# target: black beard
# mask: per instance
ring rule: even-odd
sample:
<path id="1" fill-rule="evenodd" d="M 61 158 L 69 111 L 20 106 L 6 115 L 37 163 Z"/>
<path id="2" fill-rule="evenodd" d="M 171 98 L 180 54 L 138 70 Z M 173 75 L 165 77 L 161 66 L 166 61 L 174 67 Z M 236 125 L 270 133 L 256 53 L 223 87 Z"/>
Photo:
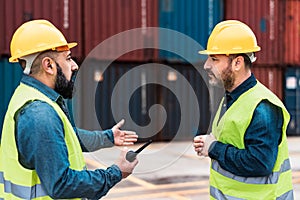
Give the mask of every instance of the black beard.
<path id="1" fill-rule="evenodd" d="M 57 78 L 56 76 L 55 86 L 54 90 L 58 93 L 64 98 L 66 99 L 70 99 L 73 97 L 73 93 L 74 87 L 75 77 L 77 73 L 78 72 L 73 72 L 70 81 L 68 81 L 62 71 L 62 69 L 57 62 L 55 62 L 57 67 Z"/>

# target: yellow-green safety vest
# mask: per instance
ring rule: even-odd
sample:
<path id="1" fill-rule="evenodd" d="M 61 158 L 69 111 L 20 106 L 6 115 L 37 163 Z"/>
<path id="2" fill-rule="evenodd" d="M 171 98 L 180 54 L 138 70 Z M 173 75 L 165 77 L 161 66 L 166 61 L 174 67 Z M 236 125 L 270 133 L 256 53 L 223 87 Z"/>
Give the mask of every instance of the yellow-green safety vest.
<path id="1" fill-rule="evenodd" d="M 271 174 L 263 177 L 244 177 L 235 175 L 230 172 L 223 169 L 216 160 L 212 160 L 210 170 L 210 199 L 216 199 L 220 200 L 231 199 L 237 200 L 244 199 L 260 199 L 264 200 L 283 199 L 281 200 L 293 199 L 292 177 L 287 145 L 286 130 L 290 117 L 288 112 L 281 101 L 269 90 L 265 86 L 258 82 L 255 86 L 244 93 L 236 100 L 234 104 L 229 108 L 218 122 L 222 103 L 220 105 L 213 122 L 212 133 L 217 139 L 219 141 L 225 144 L 230 144 L 240 149 L 245 149 L 244 140 L 244 136 L 253 116 L 254 110 L 261 101 L 265 99 L 269 101 L 273 104 L 281 108 L 283 115 L 282 140 L 279 145 L 277 159 Z"/>
<path id="2" fill-rule="evenodd" d="M 77 137 L 72 126 L 67 117 L 56 102 L 53 101 L 36 89 L 21 83 L 17 88 L 13 95 L 8 107 L 3 126 L 0 150 L 0 199 L 52 199 L 45 191 L 35 170 L 26 169 L 18 162 L 18 152 L 15 139 L 15 124 L 14 117 L 18 110 L 23 107 L 26 103 L 37 100 L 43 101 L 52 106 L 62 120 L 64 128 L 65 140 L 68 152 L 68 157 L 71 169 L 76 170 L 81 170 L 85 169 L 85 164 L 81 148 Z"/>

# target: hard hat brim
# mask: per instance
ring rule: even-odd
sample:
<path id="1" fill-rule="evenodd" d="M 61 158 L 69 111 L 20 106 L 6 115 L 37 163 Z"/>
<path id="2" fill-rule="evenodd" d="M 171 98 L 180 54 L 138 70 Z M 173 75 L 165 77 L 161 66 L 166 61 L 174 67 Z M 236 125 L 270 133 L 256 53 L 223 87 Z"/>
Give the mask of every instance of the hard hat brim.
<path id="1" fill-rule="evenodd" d="M 17 54 L 16 56 L 12 56 L 9 58 L 9 62 L 18 62 L 18 59 L 24 56 L 30 55 L 31 54 L 45 51 L 53 49 L 54 50 L 56 50 L 56 48 L 63 47 L 68 47 L 63 49 L 65 50 L 57 50 L 59 51 L 63 51 L 68 50 L 78 45 L 77 44 L 76 42 L 70 42 L 72 43 L 68 43 L 65 45 L 54 45 L 50 47 L 51 46 L 47 47 L 42 47 L 41 49 L 24 52 L 21 54 Z M 56 47 L 53 47 L 54 46 Z"/>
<path id="2" fill-rule="evenodd" d="M 233 54 L 250 53 L 257 52 L 261 50 L 261 49 L 258 45 L 257 47 L 249 49 L 237 50 L 227 51 L 229 50 L 225 51 L 221 51 L 217 50 L 217 51 L 204 50 L 198 51 L 199 54 L 206 55 L 222 55 L 220 54 L 228 55 Z"/>

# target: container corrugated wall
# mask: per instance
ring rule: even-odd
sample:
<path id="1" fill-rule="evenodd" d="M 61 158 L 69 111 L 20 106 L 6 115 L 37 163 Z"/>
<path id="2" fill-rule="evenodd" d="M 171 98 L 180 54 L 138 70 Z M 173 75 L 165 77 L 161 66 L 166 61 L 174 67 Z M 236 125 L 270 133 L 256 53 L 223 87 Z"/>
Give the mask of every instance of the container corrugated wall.
<path id="1" fill-rule="evenodd" d="M 103 1 L 95 0 L 89 0 L 87 1 L 83 1 L 84 5 L 84 26 L 85 30 L 84 41 L 85 55 L 88 55 L 95 47 L 108 38 L 124 31 L 136 28 L 153 27 L 157 27 L 158 23 L 158 0 L 129 0 L 131 1 L 117 0 Z M 125 38 L 117 42 L 100 55 L 92 56 L 95 58 L 103 60 L 115 60 L 112 53 L 121 49 L 129 43 L 153 44 L 157 42 L 157 34 L 148 32 L 143 32 L 139 35 L 133 35 L 129 38 Z M 119 58 L 118 61 L 136 61 L 155 60 L 157 57 L 157 51 L 153 49 L 143 49 L 141 50 L 135 50 Z"/>
<path id="2" fill-rule="evenodd" d="M 284 97 L 284 101 L 285 105 L 291 116 L 290 122 L 288 126 L 287 133 L 287 134 L 292 135 L 300 135 L 300 69 L 298 68 L 287 68 L 285 72 L 285 76 Z"/>
<path id="3" fill-rule="evenodd" d="M 107 62 L 95 60 L 85 61 L 82 67 L 82 71 L 79 73 L 78 82 L 79 87 L 77 91 L 79 98 L 77 98 L 75 120 L 79 126 L 88 129 L 104 129 L 111 128 L 117 121 L 126 116 L 126 112 L 129 110 L 131 119 L 125 119 L 125 125 L 121 128 L 135 130 L 139 135 L 140 139 L 145 139 L 150 137 L 155 140 L 164 141 L 170 140 L 176 136 L 176 139 L 185 140 L 191 140 L 196 133 L 202 134 L 206 133 L 210 122 L 210 118 L 209 97 L 208 90 L 200 74 L 191 65 L 175 65 L 169 66 L 171 70 L 167 71 L 158 69 L 156 66 L 149 66 L 151 71 L 141 72 L 135 69 L 144 63 L 122 63 L 114 62 L 104 71 L 107 66 Z M 180 98 L 188 99 L 192 97 L 188 89 L 181 84 L 176 78 L 180 74 L 185 77 L 195 92 L 200 112 L 200 121 L 194 123 L 196 108 L 195 104 L 190 103 L 181 104 L 175 95 L 174 91 L 179 94 Z M 157 104 L 161 105 L 165 109 L 167 116 L 166 122 L 161 129 L 159 129 L 162 118 L 161 113 L 157 112 L 152 113 L 150 122 L 149 111 L 150 107 Z M 144 127 L 149 125 L 149 123 L 154 124 L 158 131 L 155 135 L 148 128 L 145 132 Z M 128 76 L 123 80 L 121 89 L 116 89 L 116 83 L 120 81 L 124 76 Z M 190 124 L 183 124 L 184 131 L 179 131 L 178 126 L 182 120 Z M 155 77 L 163 85 L 148 82 L 151 78 Z M 140 85 L 132 94 L 129 88 L 133 87 L 136 83 Z M 175 88 L 173 92 L 165 86 L 165 85 Z M 117 95 L 115 98 L 111 97 L 113 90 Z M 113 116 L 113 108 L 119 116 Z M 185 120 L 181 118 L 185 116 Z"/>
<path id="4" fill-rule="evenodd" d="M 1 59 L 0 62 L 0 113 L 0 124 L 1 130 L 2 132 L 2 126 L 4 118 L 7 108 L 8 105 L 12 95 L 15 89 L 19 84 L 22 75 L 22 71 L 20 65 L 15 63 L 13 64 L 8 62 L 8 59 Z M 1 132 L 0 133 L 1 136 Z"/>
<path id="5" fill-rule="evenodd" d="M 82 65 L 82 69 L 78 74 L 76 81 L 77 94 L 73 100 L 74 116 L 77 125 L 80 127 L 91 130 L 100 129 L 98 128 L 105 129 L 110 128 L 114 125 L 116 120 L 122 120 L 113 117 L 111 105 L 111 96 L 115 86 L 120 77 L 136 65 L 135 63 L 110 63 L 105 61 L 94 59 L 84 60 Z M 130 109 L 131 117 L 138 125 L 145 125 L 145 124 L 149 118 L 142 113 L 140 98 L 140 92 L 133 94 L 133 100 L 131 109 L 127 103 L 124 108 L 122 105 L 131 98 L 128 88 L 137 82 L 140 82 L 141 76 L 139 73 L 130 73 L 130 77 L 125 80 L 122 84 L 123 90 L 118 93 L 118 96 L 115 100 L 114 109 L 116 109 L 118 113 L 123 113 L 129 109 Z M 150 103 L 156 99 L 155 91 L 155 87 L 147 87 L 147 103 Z M 122 128 L 133 130 L 128 118 Z M 121 114 L 122 119 L 125 115 Z"/>
<path id="6" fill-rule="evenodd" d="M 190 37 L 200 44 L 204 48 L 206 48 L 207 41 L 210 34 L 215 25 L 223 19 L 223 0 L 191 0 L 187 1 L 177 0 L 159 0 L 159 27 L 171 29 L 177 31 L 186 35 Z M 159 45 L 169 45 L 171 49 L 177 49 L 181 48 L 185 51 L 187 51 L 186 55 L 194 55 L 189 59 L 195 60 L 199 59 L 199 55 L 195 49 L 184 42 L 182 43 L 176 38 L 171 36 L 167 38 L 163 37 L 159 37 Z M 160 59 L 165 60 L 177 62 L 186 62 L 183 58 L 171 52 L 160 50 L 159 55 Z"/>
<path id="7" fill-rule="evenodd" d="M 300 63 L 300 45 L 299 47 L 300 41 L 300 1 L 298 0 L 288 0 L 284 2 L 286 2 L 285 17 L 285 35 L 284 39 L 285 43 L 284 54 L 284 60 L 285 64 L 298 65 L 299 67 Z"/>
<path id="8" fill-rule="evenodd" d="M 281 67 L 277 65 L 254 65 L 251 70 L 254 74 L 257 79 L 268 88 L 282 100 L 283 100 L 283 83 L 284 69 Z"/>
<path id="9" fill-rule="evenodd" d="M 62 31 L 68 41 L 76 41 L 79 45 L 72 50 L 72 56 L 81 59 L 83 54 L 82 49 L 83 49 L 82 32 L 84 31 L 82 27 L 82 9 L 81 0 L 13 0 L 0 0 L 0 14 L 1 12 L 0 25 L 1 29 L 0 30 L 0 55 L 10 55 L 10 42 L 13 34 L 16 29 L 23 23 L 30 20 L 43 18 L 49 20 Z"/>
<path id="10" fill-rule="evenodd" d="M 284 5 L 285 1 L 277 0 L 225 0 L 225 19 L 236 19 L 241 21 L 247 24 L 254 32 L 257 38 L 258 44 L 262 50 L 257 53 L 257 64 L 282 64 L 283 60 L 284 52 L 284 34 L 283 36 L 284 28 Z"/>
<path id="11" fill-rule="evenodd" d="M 174 136 L 174 135 L 178 130 L 178 138 L 185 140 L 191 140 L 195 134 L 206 134 L 208 130 L 210 122 L 211 116 L 209 104 L 210 102 L 209 96 L 209 92 L 208 88 L 203 79 L 199 73 L 192 65 L 184 64 L 170 64 L 169 66 L 172 70 L 165 71 L 161 71 L 158 73 L 165 85 L 169 82 L 173 85 L 174 91 L 172 91 L 165 87 L 159 87 L 159 93 L 160 99 L 159 103 L 165 107 L 168 117 L 164 128 L 162 129 L 160 137 L 161 140 L 171 140 Z M 182 82 L 175 78 L 179 75 L 183 75 L 189 83 L 193 90 L 189 90 Z M 197 112 L 197 106 L 200 110 L 200 120 L 197 125 L 198 129 L 192 122 L 195 117 Z M 185 103 L 180 103 L 178 97 L 172 92 L 177 91 L 179 95 L 188 101 Z M 198 105 L 193 105 L 191 100 L 193 97 L 193 93 L 194 91 L 197 98 Z M 182 130 L 178 129 L 180 122 L 185 122 Z M 172 80 L 173 75 L 175 75 L 174 80 Z M 184 117 L 186 119 L 181 119 Z"/>

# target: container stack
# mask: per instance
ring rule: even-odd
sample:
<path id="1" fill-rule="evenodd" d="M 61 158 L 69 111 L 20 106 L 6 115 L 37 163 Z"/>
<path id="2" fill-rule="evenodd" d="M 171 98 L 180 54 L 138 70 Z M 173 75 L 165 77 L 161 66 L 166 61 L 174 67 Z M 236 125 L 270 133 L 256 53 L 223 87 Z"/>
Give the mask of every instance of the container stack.
<path id="1" fill-rule="evenodd" d="M 190 62 L 199 62 L 199 56 L 198 52 L 202 46 L 206 46 L 207 40 L 214 26 L 223 19 L 223 0 L 207 0 L 202 1 L 194 0 L 190 1 L 172 0 L 133 0 L 124 2 L 119 0 L 105 1 L 84 1 L 84 45 L 85 59 L 82 65 L 82 71 L 79 78 L 81 91 L 79 98 L 78 114 L 74 116 L 83 128 L 96 129 L 100 127 L 104 129 L 111 127 L 118 119 L 113 112 L 114 108 L 119 116 L 125 116 L 128 107 L 131 120 L 127 120 L 124 128 L 133 129 L 139 133 L 141 138 L 151 138 L 155 140 L 164 141 L 174 139 L 177 132 L 176 139 L 191 140 L 196 133 L 205 134 L 210 123 L 209 92 L 203 78 Z M 190 98 L 190 95 L 178 79 L 179 74 L 183 75 L 195 92 L 202 118 L 198 123 L 183 127 L 184 131 L 180 130 L 179 126 L 183 116 L 185 116 L 185 120 L 192 119 L 195 112 L 193 105 L 182 105 L 172 90 L 166 87 L 176 88 L 180 97 Z M 165 124 L 154 136 L 143 129 L 150 124 L 159 127 L 158 122 L 163 120 L 160 113 L 156 113 L 151 117 L 149 113 L 154 104 L 160 104 L 165 110 L 167 117 Z M 125 75 L 127 79 L 121 84 L 128 90 L 118 90 L 118 98 L 112 99 L 112 93 L 116 91 L 116 85 Z M 146 73 L 134 70 L 146 64 L 151 70 Z M 137 83 L 141 84 L 132 95 L 128 89 Z M 167 71 L 157 68 L 156 64 L 169 67 Z M 147 84 L 155 76 L 155 81 L 165 85 L 155 84 Z M 184 35 L 191 43 L 182 41 L 180 34 Z M 124 34 L 121 38 L 120 32 L 131 30 L 130 34 Z M 118 52 L 127 48 L 133 49 L 127 53 Z M 158 27 L 162 29 L 150 30 L 146 27 Z M 95 99 L 81 97 L 85 96 L 96 96 Z M 174 35 L 166 29 L 180 33 Z M 103 48 L 108 40 L 108 48 Z M 186 117 L 182 112 L 188 113 Z M 136 28 L 141 29 L 134 32 Z"/>
<path id="2" fill-rule="evenodd" d="M 179 139 L 190 139 L 195 134 L 205 134 L 210 124 L 210 118 L 214 109 L 211 105 L 210 92 L 211 88 L 207 89 L 206 81 L 199 72 L 203 66 L 204 59 L 197 52 L 206 46 L 209 35 L 216 24 L 224 19 L 238 19 L 248 24 L 256 34 L 258 42 L 262 50 L 256 54 L 257 60 L 253 67 L 253 72 L 258 79 L 275 93 L 278 97 L 284 101 L 292 116 L 291 122 L 288 130 L 289 134 L 300 135 L 300 105 L 299 98 L 300 51 L 299 46 L 300 0 L 200 0 L 183 1 L 179 0 L 132 0 L 128 1 L 118 0 L 103 1 L 95 0 L 51 0 L 14 0 L 8 1 L 0 0 L 0 11 L 3 16 L 0 20 L 0 66 L 3 71 L 4 77 L 12 77 L 8 74 L 18 74 L 8 81 L 2 78 L 0 95 L 5 97 L 1 105 L 1 117 L 5 112 L 8 101 L 21 76 L 20 66 L 8 63 L 9 51 L 9 45 L 13 32 L 24 22 L 33 19 L 48 19 L 63 32 L 68 41 L 78 41 L 78 46 L 72 50 L 72 57 L 82 66 L 76 82 L 77 86 L 76 98 L 72 101 L 73 112 L 75 120 L 79 127 L 89 129 L 110 128 L 122 115 L 127 116 L 124 111 L 129 110 L 131 120 L 127 120 L 124 128 L 133 129 L 141 132 L 143 138 L 151 137 L 156 140 L 164 141 L 173 139 L 182 120 L 182 110 L 191 115 L 185 115 L 189 120 L 195 111 L 191 105 L 181 105 L 173 91 L 161 84 L 165 84 L 179 91 L 179 96 L 185 96 L 188 100 L 191 96 L 178 80 L 180 74 L 186 79 L 196 95 L 201 118 L 198 124 L 188 125 L 191 129 L 182 134 Z M 165 125 L 154 135 L 147 135 L 143 128 L 156 121 L 163 121 L 162 115 L 156 113 L 153 117 L 149 116 L 150 108 L 157 103 L 165 109 L 167 116 Z M 123 85 L 124 89 L 119 91 L 118 100 L 112 98 L 116 86 L 123 76 L 128 78 Z M 128 93 L 128 88 L 133 87 L 135 82 L 140 84 L 133 93 Z M 143 65 L 151 69 L 146 73 L 138 68 Z M 155 77 L 160 84 L 151 84 L 151 77 Z M 165 72 L 156 66 L 167 67 Z"/>
<path id="3" fill-rule="evenodd" d="M 285 77 L 284 88 L 285 104 L 291 115 L 291 120 L 288 129 L 288 133 L 291 135 L 300 135 L 300 75 L 300 28 L 300 0 L 287 0 L 285 7 L 285 18 L 284 31 L 285 35 L 284 40 L 285 44 L 284 49 L 284 62 L 286 66 L 284 79 Z"/>
<path id="4" fill-rule="evenodd" d="M 249 25 L 256 35 L 259 46 L 261 46 L 262 50 L 256 54 L 257 58 L 252 70 L 258 80 L 261 82 L 274 92 L 285 104 L 291 115 L 291 120 L 287 131 L 288 135 L 300 135 L 300 125 L 299 120 L 300 112 L 299 107 L 300 103 L 297 99 L 299 98 L 299 77 L 297 76 L 300 64 L 300 50 L 299 46 L 300 38 L 299 34 L 300 18 L 300 0 L 289 0 L 285 1 L 277 0 L 245 0 L 241 1 L 237 0 L 225 0 L 225 9 L 224 13 L 225 19 L 237 19 L 242 21 Z"/>
<path id="5" fill-rule="evenodd" d="M 198 123 L 184 127 L 185 131 L 179 138 L 184 139 L 191 138 L 198 133 L 206 133 L 210 122 L 209 95 L 205 80 L 190 62 L 199 62 L 198 68 L 201 64 L 197 51 L 206 46 L 207 40 L 214 26 L 223 19 L 223 0 L 184 1 L 178 0 L 132 0 L 128 1 L 118 0 L 103 1 L 93 0 L 55 0 L 51 1 L 43 0 L 14 0 L 10 1 L 0 0 L 0 11 L 3 16 L 0 20 L 0 52 L 1 60 L 0 65 L 1 69 L 8 69 L 13 71 L 2 73 L 9 77 L 8 73 L 19 74 L 18 78 L 14 76 L 9 83 L 3 78 L 1 94 L 6 100 L 2 103 L 1 116 L 4 115 L 9 100 L 14 89 L 18 84 L 22 73 L 20 67 L 8 62 L 10 41 L 15 30 L 23 23 L 29 20 L 42 18 L 49 20 L 62 31 L 68 41 L 78 41 L 78 46 L 72 50 L 72 57 L 82 66 L 76 82 L 77 86 L 76 97 L 72 103 L 74 117 L 76 122 L 80 127 L 88 129 L 109 128 L 118 120 L 112 110 L 121 114 L 129 108 L 132 121 L 139 127 L 147 126 L 153 120 L 160 121 L 162 116 L 155 116 L 150 119 L 149 110 L 153 105 L 158 104 L 164 107 L 167 117 L 165 125 L 152 137 L 157 140 L 169 140 L 175 137 L 184 111 L 187 119 L 193 118 L 194 109 L 192 105 L 181 105 L 173 91 L 165 86 L 157 84 L 148 84 L 150 75 L 139 72 L 133 69 L 145 64 L 151 69 L 151 76 L 172 88 L 176 88 L 180 97 L 184 96 L 188 99 L 190 95 L 177 79 L 181 75 L 187 80 L 196 96 L 202 118 Z M 129 105 L 124 105 L 124 100 L 115 101 L 116 105 L 112 108 L 111 97 L 117 83 L 125 74 L 128 79 L 119 95 L 125 99 L 129 99 Z M 141 84 L 133 94 L 128 93 L 127 88 L 137 82 Z M 178 39 L 178 35 L 170 34 L 169 30 L 176 31 L 187 38 L 191 43 Z M 153 65 L 155 64 L 168 67 L 164 72 Z M 124 128 L 130 129 L 135 126 L 129 122 Z M 130 34 L 119 34 L 127 30 Z M 156 27 L 151 31 L 149 27 Z M 188 127 L 192 127 L 190 131 Z"/>

